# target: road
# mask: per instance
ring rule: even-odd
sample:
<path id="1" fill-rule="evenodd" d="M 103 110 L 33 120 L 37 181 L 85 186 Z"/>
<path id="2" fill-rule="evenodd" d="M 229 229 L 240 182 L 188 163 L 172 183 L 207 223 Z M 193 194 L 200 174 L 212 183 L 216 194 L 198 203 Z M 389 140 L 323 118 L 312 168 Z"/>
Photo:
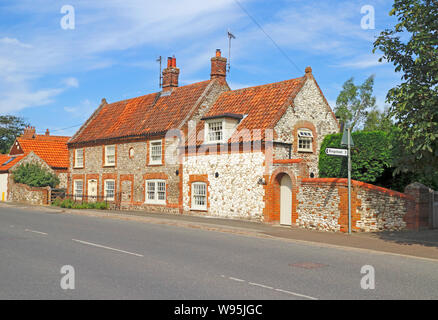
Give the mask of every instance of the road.
<path id="1" fill-rule="evenodd" d="M 268 239 L 181 227 L 92 217 L 72 214 L 58 214 L 15 207 L 0 207 L 0 299 L 228 299 L 298 299 L 302 300 L 321 299 L 438 299 L 438 261 L 337 248 L 272 239 Z M 363 276 L 360 269 L 365 265 L 371 265 L 375 271 L 375 289 L 362 289 L 360 284 Z M 67 264 L 74 268 L 74 289 L 62 289 L 60 283 L 65 274 L 61 274 L 61 268 Z"/>

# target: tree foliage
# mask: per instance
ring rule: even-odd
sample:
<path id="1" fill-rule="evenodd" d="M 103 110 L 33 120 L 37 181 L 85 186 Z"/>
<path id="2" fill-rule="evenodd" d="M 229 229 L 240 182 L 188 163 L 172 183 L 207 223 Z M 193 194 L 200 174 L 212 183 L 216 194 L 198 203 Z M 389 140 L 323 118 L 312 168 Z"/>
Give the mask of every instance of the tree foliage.
<path id="1" fill-rule="evenodd" d="M 364 123 L 363 130 L 366 131 L 382 131 L 390 133 L 394 125 L 389 112 L 389 108 L 384 108 L 383 112 L 376 109 L 369 112 L 368 112 Z"/>
<path id="2" fill-rule="evenodd" d="M 8 153 L 10 148 L 12 145 L 16 137 L 20 135 L 25 127 L 29 125 L 22 119 L 22 118 L 10 115 L 4 115 L 0 117 L 0 153 Z"/>
<path id="3" fill-rule="evenodd" d="M 16 183 L 22 183 L 34 187 L 44 187 L 49 186 L 53 188 L 59 184 L 59 178 L 54 174 L 44 169 L 38 164 L 27 163 L 19 165 L 13 172 L 13 178 Z"/>
<path id="4" fill-rule="evenodd" d="M 336 101 L 335 113 L 337 117 L 339 117 L 342 122 L 350 124 L 352 130 L 356 129 L 363 124 L 367 116 L 367 113 L 375 109 L 376 105 L 376 99 L 373 95 L 374 75 L 372 75 L 361 85 L 357 86 L 354 84 L 354 80 L 352 77 L 343 84 L 343 88 Z"/>
<path id="5" fill-rule="evenodd" d="M 392 30 L 383 30 L 374 43 L 374 52 L 379 50 L 384 54 L 379 60 L 385 60 L 392 63 L 395 67 L 395 71 L 402 73 L 402 83 L 391 89 L 387 95 L 387 102 L 391 104 L 390 112 L 394 118 L 399 129 L 400 146 L 404 149 L 397 162 L 397 171 L 408 171 L 428 177 L 438 170 L 438 17 L 438 2 L 434 0 L 395 0 L 390 15 L 397 17 L 398 22 Z"/>

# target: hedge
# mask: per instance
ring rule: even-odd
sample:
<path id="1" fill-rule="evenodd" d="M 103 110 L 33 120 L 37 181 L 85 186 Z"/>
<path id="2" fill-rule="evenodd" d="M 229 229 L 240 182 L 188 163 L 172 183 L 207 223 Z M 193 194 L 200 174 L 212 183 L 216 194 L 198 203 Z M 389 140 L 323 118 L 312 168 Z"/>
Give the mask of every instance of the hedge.
<path id="1" fill-rule="evenodd" d="M 380 131 L 363 132 L 352 132 L 352 138 L 355 145 L 352 149 L 351 155 L 352 163 L 352 179 L 369 183 L 373 183 L 377 181 L 387 169 L 391 167 L 393 161 L 392 150 L 392 141 L 391 137 L 388 133 Z M 348 174 L 347 169 L 347 157 L 329 156 L 324 153 L 326 148 L 346 148 L 341 146 L 342 133 L 327 135 L 323 141 L 321 146 L 319 160 L 319 173 L 320 177 L 333 177 L 346 178 Z"/>

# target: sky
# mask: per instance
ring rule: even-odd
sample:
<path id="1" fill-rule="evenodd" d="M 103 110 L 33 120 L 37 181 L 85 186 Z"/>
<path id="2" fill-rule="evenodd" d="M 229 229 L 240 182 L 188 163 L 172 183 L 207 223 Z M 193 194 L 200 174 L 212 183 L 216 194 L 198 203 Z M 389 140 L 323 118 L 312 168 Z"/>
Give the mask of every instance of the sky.
<path id="1" fill-rule="evenodd" d="M 163 56 L 163 66 L 169 56 L 175 55 L 177 65 L 180 69 L 180 86 L 209 79 L 210 75 L 210 58 L 214 56 L 216 49 L 221 49 L 223 56 L 228 57 L 228 29 L 237 37 L 232 40 L 230 73 L 226 76 L 230 87 L 234 89 L 270 83 L 303 76 L 306 66 L 312 66 L 313 74 L 333 109 L 344 82 L 354 76 L 355 84 L 360 84 L 371 75 L 375 75 L 374 91 L 379 108 L 384 109 L 386 92 L 400 82 L 400 75 L 394 72 L 394 66 L 388 63 L 378 63 L 381 53 L 372 53 L 374 39 L 383 30 L 395 26 L 395 18 L 389 16 L 392 0 L 279 0 L 273 1 L 251 0 L 175 0 L 162 1 L 140 0 L 0 0 L 0 115 L 10 114 L 22 117 L 42 134 L 47 128 L 55 135 L 73 135 L 99 105 L 102 98 L 112 102 L 160 91 L 158 78 L 159 72 L 158 56 Z M 374 12 L 374 19 L 370 19 L 370 7 Z"/>

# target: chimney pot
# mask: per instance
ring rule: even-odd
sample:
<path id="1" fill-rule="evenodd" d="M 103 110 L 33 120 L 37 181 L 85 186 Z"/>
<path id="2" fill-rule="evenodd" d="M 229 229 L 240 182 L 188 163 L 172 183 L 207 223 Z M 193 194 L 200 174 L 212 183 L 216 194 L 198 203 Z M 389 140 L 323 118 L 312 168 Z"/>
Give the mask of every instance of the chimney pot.
<path id="1" fill-rule="evenodd" d="M 216 57 L 220 57 L 221 55 L 221 50 L 220 49 L 216 49 Z"/>
<path id="2" fill-rule="evenodd" d="M 45 134 L 47 136 L 51 135 L 50 134 L 49 130 L 47 127 Z"/>

